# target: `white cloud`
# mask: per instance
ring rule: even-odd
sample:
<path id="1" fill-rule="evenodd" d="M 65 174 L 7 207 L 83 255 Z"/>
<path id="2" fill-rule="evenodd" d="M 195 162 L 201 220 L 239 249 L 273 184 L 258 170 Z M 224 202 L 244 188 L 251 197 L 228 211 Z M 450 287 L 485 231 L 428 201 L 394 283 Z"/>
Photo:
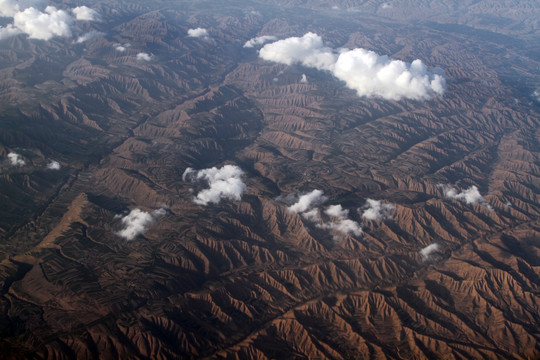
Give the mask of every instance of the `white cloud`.
<path id="1" fill-rule="evenodd" d="M 362 229 L 360 224 L 348 218 L 349 210 L 343 209 L 341 205 L 334 205 L 328 206 L 324 212 L 328 217 L 328 221 L 325 222 L 321 216 L 319 208 L 315 207 L 315 206 L 324 202 L 328 199 L 321 190 L 314 190 L 311 192 L 300 196 L 297 202 L 287 208 L 288 210 L 295 213 L 300 213 L 303 218 L 311 222 L 319 223 L 315 225 L 320 228 L 329 230 L 343 234 L 353 234 L 357 236 L 362 235 Z"/>
<path id="2" fill-rule="evenodd" d="M 75 14 L 75 18 L 78 20 L 89 21 L 98 21 L 100 20 L 100 16 L 98 12 L 86 6 L 79 6 L 73 9 L 72 8 L 72 12 Z"/>
<path id="3" fill-rule="evenodd" d="M 433 244 L 431 244 L 422 249 L 419 253 L 420 255 L 424 261 L 428 260 L 436 253 L 440 250 L 440 248 L 439 244 L 435 243 Z"/>
<path id="4" fill-rule="evenodd" d="M 59 10 L 52 6 L 47 6 L 43 12 L 31 7 L 19 12 L 14 15 L 14 26 L 27 34 L 31 38 L 43 40 L 48 40 L 55 36 L 66 37 L 72 37 L 72 27 L 74 23 L 73 17 L 67 12 L 63 10 Z"/>
<path id="5" fill-rule="evenodd" d="M 149 225 L 150 225 L 158 218 L 166 214 L 166 210 L 162 208 L 152 211 L 154 212 L 148 213 L 137 208 L 132 210 L 128 215 L 122 217 L 121 221 L 125 227 L 120 231 L 117 234 L 122 237 L 126 238 L 127 240 L 131 240 L 140 234 L 144 233 Z"/>
<path id="6" fill-rule="evenodd" d="M 345 218 L 348 216 L 349 210 L 343 209 L 341 205 L 337 204 L 339 205 L 332 205 L 328 207 L 325 211 L 325 213 L 329 216 L 337 218 Z"/>
<path id="7" fill-rule="evenodd" d="M 153 56 L 147 53 L 141 52 L 136 55 L 136 60 L 141 61 L 149 61 L 151 60 Z"/>
<path id="8" fill-rule="evenodd" d="M 372 51 L 360 48 L 352 49 L 341 49 L 338 54 L 330 48 L 324 46 L 321 36 L 310 32 L 301 37 L 292 37 L 265 45 L 259 52 L 259 56 L 263 59 L 288 65 L 297 64 L 330 72 L 337 78 L 345 82 L 348 88 L 355 90 L 359 96 L 372 97 L 381 97 L 385 99 L 398 100 L 405 98 L 419 100 L 429 99 L 444 93 L 445 85 L 445 78 L 439 73 L 430 73 L 420 59 L 409 64 L 399 60 L 391 60 L 386 56 L 381 56 Z"/>
<path id="9" fill-rule="evenodd" d="M 377 220 L 379 221 L 387 219 L 391 219 L 395 210 L 395 205 L 383 203 L 379 200 L 367 199 L 366 203 L 363 207 L 364 211 L 362 217 L 368 220 Z"/>
<path id="10" fill-rule="evenodd" d="M 268 35 L 264 35 L 262 36 L 256 37 L 249 40 L 242 46 L 245 48 L 252 48 L 256 46 L 261 45 L 269 41 L 273 41 L 277 40 L 277 37 Z"/>
<path id="11" fill-rule="evenodd" d="M 540 102 L 540 89 L 538 89 L 534 91 L 532 95 L 535 100 L 539 102 Z"/>
<path id="12" fill-rule="evenodd" d="M 183 181 L 190 180 L 191 182 L 204 181 L 208 183 L 209 188 L 199 192 L 194 199 L 194 202 L 201 205 L 207 205 L 210 203 L 219 203 L 222 199 L 241 200 L 241 196 L 246 190 L 246 186 L 242 180 L 243 172 L 238 166 L 232 165 L 226 165 L 219 169 L 214 167 L 197 171 L 191 168 L 186 169 L 182 177 Z"/>
<path id="13" fill-rule="evenodd" d="M 124 52 L 132 45 L 129 43 L 123 44 L 119 44 L 117 43 L 112 46 L 114 46 L 116 51 L 123 52 Z"/>
<path id="14" fill-rule="evenodd" d="M 352 220 L 348 219 L 349 210 L 343 209 L 341 205 L 333 205 L 328 207 L 325 211 L 326 214 L 331 217 L 330 221 L 316 226 L 332 230 L 339 232 L 343 234 L 353 234 L 359 236 L 363 233 L 362 228 L 360 224 Z"/>
<path id="15" fill-rule="evenodd" d="M 491 206 L 486 200 L 480 193 L 477 187 L 473 185 L 467 189 L 460 192 L 454 188 L 450 186 L 444 186 L 444 193 L 447 198 L 456 199 L 461 201 L 467 204 L 475 204 L 477 203 L 486 206 L 491 212 L 493 209 Z"/>
<path id="16" fill-rule="evenodd" d="M 324 202 L 327 198 L 323 195 L 323 191 L 319 190 L 314 190 L 307 194 L 301 196 L 296 203 L 288 207 L 289 211 L 296 213 L 301 213 L 305 212 L 315 205 Z"/>
<path id="17" fill-rule="evenodd" d="M 52 170 L 60 170 L 61 166 L 59 162 L 54 160 L 51 160 L 47 165 L 47 169 Z"/>
<path id="18" fill-rule="evenodd" d="M 391 4 L 387 3 L 383 3 L 381 7 L 383 8 L 381 9 L 389 9 L 393 7 Z"/>
<path id="19" fill-rule="evenodd" d="M 300 80 L 300 83 L 304 84 L 308 84 L 308 80 L 306 74 L 302 74 L 302 76 Z"/>
<path id="20" fill-rule="evenodd" d="M 200 28 L 190 29 L 187 31 L 188 35 L 188 37 L 201 38 L 208 38 L 209 36 L 208 32 L 206 29 L 202 28 L 198 27 Z"/>
<path id="21" fill-rule="evenodd" d="M 30 7 L 39 8 L 44 2 L 40 0 L 0 0 L 0 16 L 5 17 L 12 17 L 18 12 Z"/>
<path id="22" fill-rule="evenodd" d="M 82 43 L 86 41 L 94 38 L 101 37 L 105 35 L 105 33 L 93 30 L 89 32 L 81 36 L 80 35 L 76 41 L 76 43 Z"/>
<path id="23" fill-rule="evenodd" d="M 22 31 L 11 24 L 9 24 L 5 27 L 0 27 L 0 40 L 2 40 L 22 33 Z"/>
<path id="24" fill-rule="evenodd" d="M 44 11 L 39 10 L 36 6 L 40 5 L 42 1 L 28 1 L 0 0 L 0 14 L 3 16 L 13 17 L 13 23 L 6 26 L 0 29 L 0 39 L 4 39 L 22 33 L 27 34 L 29 38 L 43 40 L 48 40 L 56 36 L 63 37 L 71 37 L 72 33 L 75 28 L 75 20 L 98 20 L 98 13 L 84 6 L 72 9 L 74 16 L 70 12 L 58 9 L 52 6 L 45 7 Z"/>
<path id="25" fill-rule="evenodd" d="M 20 167 L 26 165 L 26 164 L 21 155 L 13 152 L 9 152 L 7 156 L 12 166 L 16 166 Z"/>
<path id="26" fill-rule="evenodd" d="M 318 208 L 315 208 L 311 210 L 303 213 L 302 212 L 302 217 L 309 221 L 314 222 L 319 222 L 321 219 Z"/>

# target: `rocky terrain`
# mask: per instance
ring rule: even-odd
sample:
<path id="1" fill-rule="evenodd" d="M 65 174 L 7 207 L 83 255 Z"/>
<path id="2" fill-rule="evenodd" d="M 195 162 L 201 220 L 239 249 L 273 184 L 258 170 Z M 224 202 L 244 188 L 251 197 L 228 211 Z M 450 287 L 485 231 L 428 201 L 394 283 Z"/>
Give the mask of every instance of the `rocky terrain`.
<path id="1" fill-rule="evenodd" d="M 333 3 L 314 1 L 149 2 L 135 1 L 88 3 L 100 16 L 93 21 L 79 20 L 72 36 L 37 40 L 24 33 L 0 39 L 0 353 L 7 359 L 134 358 L 202 358 L 463 359 L 468 358 L 531 359 L 540 357 L 540 75 L 539 8 L 535 1 L 483 2 L 340 1 Z M 246 41 L 263 35 L 276 37 L 266 42 L 302 36 L 309 32 L 319 35 L 328 49 L 362 48 L 409 63 L 419 58 L 428 69 L 442 68 L 446 84 L 444 94 L 420 99 L 361 95 L 326 69 L 266 60 L 258 53 L 263 44 L 244 48 Z M 80 2 L 68 1 L 56 4 L 58 8 L 75 8 Z"/>

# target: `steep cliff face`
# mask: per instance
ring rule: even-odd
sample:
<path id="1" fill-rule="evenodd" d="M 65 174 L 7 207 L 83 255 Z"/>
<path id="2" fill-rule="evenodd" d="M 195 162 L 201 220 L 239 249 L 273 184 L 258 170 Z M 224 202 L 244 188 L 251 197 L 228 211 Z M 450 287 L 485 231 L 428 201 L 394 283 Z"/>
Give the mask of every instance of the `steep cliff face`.
<path id="1" fill-rule="evenodd" d="M 1 66 L 0 163 L 0 351 L 8 358 L 341 358 L 535 358 L 539 356 L 540 287 L 539 108 L 534 86 L 539 83 L 537 44 L 525 49 L 521 43 L 538 34 L 523 1 L 506 24 L 487 36 L 491 25 L 459 17 L 468 28 L 448 26 L 459 6 L 443 16 L 432 2 L 422 3 L 417 12 L 433 14 L 430 22 L 406 22 L 397 9 L 407 3 L 381 5 L 369 2 L 340 2 L 338 10 L 313 2 L 269 4 L 165 3 L 98 4 L 103 20 L 94 27 L 105 34 L 80 44 L 61 38 L 38 42 L 22 35 L 2 40 Z M 260 59 L 256 48 L 242 47 L 248 39 L 267 34 L 283 40 L 310 31 L 320 34 L 329 48 L 364 48 L 408 62 L 419 59 L 429 66 L 445 69 L 446 93 L 426 100 L 389 100 L 378 97 L 360 97 L 329 72 L 299 65 L 286 65 Z M 188 36 L 188 29 L 206 28 L 207 36 Z M 480 12 L 485 1 L 468 5 Z M 522 28 L 511 21 L 523 18 Z"/>

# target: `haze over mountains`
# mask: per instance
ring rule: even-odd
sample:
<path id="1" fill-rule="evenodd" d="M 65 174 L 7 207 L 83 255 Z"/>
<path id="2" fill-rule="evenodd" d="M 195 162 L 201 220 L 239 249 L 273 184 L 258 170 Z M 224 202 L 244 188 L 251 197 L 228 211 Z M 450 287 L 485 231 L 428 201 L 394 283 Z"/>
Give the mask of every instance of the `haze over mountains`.
<path id="1" fill-rule="evenodd" d="M 8 358 L 313 358 L 359 359 L 438 358 L 539 358 L 540 289 L 539 168 L 540 10 L 536 1 L 276 1 L 204 1 L 0 2 L 0 160 L 0 352 Z"/>

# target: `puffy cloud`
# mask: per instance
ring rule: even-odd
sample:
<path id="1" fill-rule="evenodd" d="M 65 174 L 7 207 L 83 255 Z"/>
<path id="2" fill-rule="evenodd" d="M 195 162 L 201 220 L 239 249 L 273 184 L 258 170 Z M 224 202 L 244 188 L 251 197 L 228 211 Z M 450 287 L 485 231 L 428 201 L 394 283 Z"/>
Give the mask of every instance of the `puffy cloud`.
<path id="1" fill-rule="evenodd" d="M 77 38 L 76 43 L 82 43 L 86 41 L 94 38 L 101 37 L 105 35 L 105 33 L 93 30 L 87 33 L 82 35 Z"/>
<path id="2" fill-rule="evenodd" d="M 18 12 L 30 7 L 40 7 L 44 1 L 41 0 L 0 0 L 0 16 L 5 17 L 12 17 Z"/>
<path id="3" fill-rule="evenodd" d="M 256 46 L 261 45 L 267 42 L 277 40 L 277 37 L 268 35 L 264 35 L 262 36 L 256 37 L 249 40 L 242 46 L 245 48 L 252 48 Z"/>
<path id="4" fill-rule="evenodd" d="M 309 83 L 308 82 L 308 80 L 306 74 L 302 74 L 302 76 L 300 80 L 300 83 L 305 84 Z"/>
<path id="5" fill-rule="evenodd" d="M 533 99 L 539 102 L 540 102 L 540 89 L 536 89 L 538 90 L 535 90 L 532 94 Z"/>
<path id="6" fill-rule="evenodd" d="M 132 45 L 129 43 L 123 44 L 119 44 L 117 43 L 112 46 L 114 46 L 116 51 L 123 52 L 124 52 Z"/>
<path id="7" fill-rule="evenodd" d="M 27 165 L 26 164 L 21 155 L 13 152 L 9 152 L 7 156 L 12 166 L 16 166 L 21 167 L 25 165 Z"/>
<path id="8" fill-rule="evenodd" d="M 122 224 L 125 226 L 123 230 L 119 231 L 117 234 L 122 237 L 128 240 L 132 240 L 133 239 L 140 234 L 144 233 L 149 225 L 150 225 L 158 218 L 166 214 L 166 210 L 162 208 L 155 210 L 151 213 L 143 211 L 137 208 L 132 210 L 128 215 L 124 216 L 121 220 Z"/>
<path id="9" fill-rule="evenodd" d="M 0 40 L 1 40 L 17 35 L 22 33 L 22 31 L 11 24 L 10 24 L 5 27 L 0 27 Z"/>
<path id="10" fill-rule="evenodd" d="M 343 209 L 341 205 L 333 205 L 328 207 L 325 211 L 326 214 L 331 217 L 331 221 L 321 224 L 317 225 L 319 227 L 332 230 L 339 232 L 343 234 L 353 234 L 359 236 L 363 233 L 362 228 L 360 224 L 348 218 L 349 210 Z"/>
<path id="11" fill-rule="evenodd" d="M 28 1 L 0 0 L 0 15 L 13 17 L 13 23 L 6 26 L 0 29 L 0 39 L 4 39 L 8 37 L 23 33 L 34 39 L 47 40 L 57 36 L 62 37 L 71 37 L 75 24 L 75 20 L 98 20 L 98 13 L 84 6 L 72 9 L 73 14 L 67 11 L 58 9 L 52 6 L 46 6 L 43 12 L 36 7 L 42 1 Z"/>
<path id="12" fill-rule="evenodd" d="M 415 60 L 409 64 L 400 60 L 392 60 L 385 56 L 381 56 L 372 51 L 360 48 L 352 49 L 341 49 L 338 54 L 330 48 L 324 46 L 322 38 L 316 34 L 310 32 L 301 37 L 292 37 L 265 45 L 259 52 L 259 56 L 263 59 L 288 65 L 297 64 L 330 72 L 337 78 L 345 82 L 348 88 L 355 90 L 359 96 L 372 97 L 381 97 L 385 99 L 398 100 L 405 98 L 417 100 L 429 99 L 444 93 L 445 81 L 443 74 L 429 72 L 421 60 Z"/>
<path id="13" fill-rule="evenodd" d="M 378 220 L 378 221 L 387 219 L 391 219 L 395 210 L 395 205 L 383 203 L 379 200 L 367 199 L 366 203 L 363 207 L 364 211 L 362 217 L 368 220 Z"/>
<path id="14" fill-rule="evenodd" d="M 199 27 L 200 28 L 190 29 L 187 31 L 188 35 L 188 37 L 201 38 L 208 38 L 209 36 L 209 34 L 207 30 L 203 28 Z"/>
<path id="15" fill-rule="evenodd" d="M 460 192 L 454 188 L 450 186 L 444 186 L 444 193 L 447 198 L 456 199 L 461 201 L 467 204 L 475 204 L 477 203 L 486 206 L 491 212 L 493 209 L 491 206 L 486 200 L 480 193 L 477 187 L 473 185 L 467 189 Z"/>
<path id="16" fill-rule="evenodd" d="M 319 222 L 321 219 L 318 208 L 314 208 L 314 209 L 302 213 L 302 217 L 303 217 L 307 220 L 313 222 Z"/>
<path id="17" fill-rule="evenodd" d="M 191 182 L 204 181 L 208 183 L 209 188 L 201 191 L 197 195 L 194 199 L 194 202 L 201 205 L 206 205 L 210 203 L 218 203 L 223 199 L 240 200 L 242 195 L 246 190 L 246 186 L 242 180 L 243 172 L 238 166 L 232 165 L 226 165 L 219 169 L 214 167 L 197 171 L 191 168 L 186 169 L 182 177 L 183 181 L 190 180 Z"/>
<path id="18" fill-rule="evenodd" d="M 307 194 L 300 196 L 297 202 L 289 207 L 289 211 L 296 213 L 301 213 L 305 212 L 311 208 L 316 204 L 324 202 L 327 198 L 323 195 L 323 191 L 319 190 L 314 190 Z"/>
<path id="19" fill-rule="evenodd" d="M 47 165 L 47 169 L 52 170 L 60 170 L 61 166 L 59 162 L 54 160 L 51 160 Z"/>
<path id="20" fill-rule="evenodd" d="M 382 9 L 389 9 L 393 7 L 391 4 L 387 3 L 384 3 L 381 5 Z"/>
<path id="21" fill-rule="evenodd" d="M 16 13 L 14 16 L 14 26 L 27 34 L 31 38 L 43 40 L 48 40 L 55 36 L 66 37 L 72 37 L 72 27 L 74 23 L 73 17 L 67 12 L 63 10 L 59 10 L 52 6 L 47 6 L 44 13 L 32 7 L 28 8 L 21 12 Z"/>
<path id="22" fill-rule="evenodd" d="M 419 253 L 422 258 L 424 261 L 428 260 L 435 254 L 440 250 L 440 248 L 439 244 L 435 243 L 433 244 L 431 244 L 422 249 Z"/>
<path id="23" fill-rule="evenodd" d="M 100 20 L 100 16 L 98 12 L 86 6 L 79 6 L 73 9 L 72 10 L 72 11 L 75 15 L 76 20 L 91 21 L 98 21 Z"/>
<path id="24" fill-rule="evenodd" d="M 141 61 L 150 61 L 152 59 L 152 55 L 151 55 L 147 53 L 141 52 L 136 55 L 136 60 Z"/>
<path id="25" fill-rule="evenodd" d="M 349 210 L 343 209 L 341 205 L 332 205 L 327 207 L 324 213 L 327 217 L 328 221 L 323 221 L 319 208 L 315 207 L 315 206 L 324 202 L 328 199 L 321 190 L 314 190 L 311 192 L 303 195 L 299 197 L 298 201 L 289 207 L 289 211 L 296 213 L 300 213 L 303 218 L 311 222 L 317 223 L 316 227 L 329 230 L 343 234 L 353 234 L 357 236 L 362 235 L 362 229 L 360 224 L 348 218 Z"/>

